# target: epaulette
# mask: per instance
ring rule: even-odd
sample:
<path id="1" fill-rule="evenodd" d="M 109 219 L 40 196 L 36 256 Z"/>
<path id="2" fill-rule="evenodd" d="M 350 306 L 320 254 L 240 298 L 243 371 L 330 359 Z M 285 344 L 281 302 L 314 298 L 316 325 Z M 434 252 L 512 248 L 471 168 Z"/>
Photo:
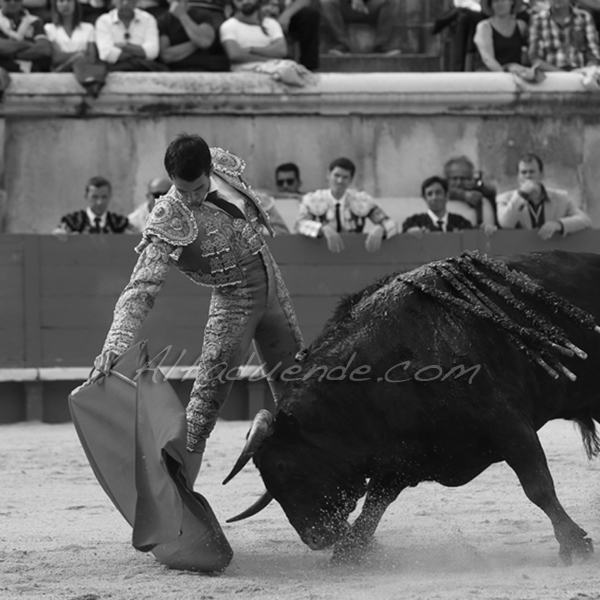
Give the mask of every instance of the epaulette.
<path id="1" fill-rule="evenodd" d="M 355 190 L 349 190 L 348 199 L 348 204 L 352 213 L 359 217 L 367 217 L 368 215 L 375 206 L 374 200 L 368 193 Z"/>
<path id="2" fill-rule="evenodd" d="M 313 192 L 310 192 L 304 195 L 302 201 L 311 213 L 316 216 L 321 216 L 326 214 L 331 205 L 330 197 L 326 194 L 327 190 L 317 190 Z"/>
<path id="3" fill-rule="evenodd" d="M 223 173 L 232 177 L 240 177 L 244 170 L 246 165 L 245 161 L 233 154 L 220 148 L 216 147 L 217 148 L 210 148 L 211 157 L 214 170 L 220 173 Z"/>
<path id="4" fill-rule="evenodd" d="M 195 240 L 198 234 L 198 227 L 191 211 L 180 199 L 170 195 L 166 195 L 161 197 L 156 203 L 148 218 L 147 225 L 144 231 L 144 238 L 155 236 L 164 241 L 175 246 L 187 246 Z"/>

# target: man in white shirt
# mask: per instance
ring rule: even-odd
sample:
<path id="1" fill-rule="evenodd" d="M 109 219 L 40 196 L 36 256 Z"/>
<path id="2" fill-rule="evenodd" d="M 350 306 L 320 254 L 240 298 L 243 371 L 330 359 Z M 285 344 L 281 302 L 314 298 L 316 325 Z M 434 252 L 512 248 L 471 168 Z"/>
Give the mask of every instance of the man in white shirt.
<path id="1" fill-rule="evenodd" d="M 582 210 L 576 204 L 565 191 L 548 189 L 542 184 L 544 168 L 541 158 L 535 154 L 530 153 L 523 156 L 518 163 L 518 188 L 501 194 L 497 198 L 497 213 L 499 225 L 504 228 L 537 229 L 541 238 L 547 240 L 557 233 L 563 236 L 583 230 L 592 226 L 590 217 Z"/>
<path id="2" fill-rule="evenodd" d="M 365 247 L 370 253 L 379 250 L 383 239 L 388 239 L 397 233 L 397 224 L 386 215 L 369 194 L 350 188 L 356 169 L 354 163 L 347 158 L 342 157 L 334 160 L 330 165 L 327 176 L 329 187 L 304 195 L 299 208 L 299 217 L 296 227 L 298 233 L 312 238 L 325 237 L 330 251 L 335 253 L 342 252 L 344 245 L 340 233 L 347 232 L 362 233 L 367 218 L 376 225 L 366 237 Z"/>
<path id="3" fill-rule="evenodd" d="M 168 70 L 166 66 L 155 61 L 159 54 L 159 33 L 156 19 L 150 14 L 136 7 L 137 0 L 114 0 L 116 8 L 98 18 L 95 25 L 96 29 L 96 42 L 100 60 L 108 63 L 110 71 L 163 71 Z"/>

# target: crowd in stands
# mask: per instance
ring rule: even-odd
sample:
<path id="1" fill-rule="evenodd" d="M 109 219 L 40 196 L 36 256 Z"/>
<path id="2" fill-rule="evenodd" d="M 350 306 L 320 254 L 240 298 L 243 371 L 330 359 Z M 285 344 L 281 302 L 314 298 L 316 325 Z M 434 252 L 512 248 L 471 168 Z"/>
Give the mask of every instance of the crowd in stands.
<path id="1" fill-rule="evenodd" d="M 299 167 L 291 162 L 280 164 L 275 170 L 275 189 L 271 192 L 255 190 L 277 236 L 291 233 L 277 207 L 278 200 L 296 200 L 297 218 L 293 232 L 310 238 L 324 238 L 330 252 L 338 253 L 344 250 L 343 233 L 362 234 L 368 221 L 373 225 L 365 237 L 365 249 L 370 252 L 378 252 L 383 242 L 402 232 L 421 240 L 426 233 L 436 234 L 478 228 L 490 237 L 499 229 L 534 229 L 545 241 L 556 235 L 565 236 L 592 227 L 592 221 L 567 192 L 549 188 L 544 183 L 544 163 L 536 153 L 522 154 L 517 165 L 517 188 L 498 194 L 494 187 L 483 182 L 472 161 L 466 156 L 451 157 L 444 165 L 444 176 L 433 175 L 423 181 L 420 191 L 426 210 L 410 216 L 399 224 L 389 217 L 371 195 L 352 186 L 356 171 L 356 165 L 346 157 L 338 157 L 330 163 L 326 176 L 327 187 L 306 193 L 301 191 L 302 181 Z M 145 200 L 126 217 L 107 210 L 113 190 L 110 181 L 97 175 L 89 180 L 85 189 L 86 208 L 64 215 L 53 233 L 63 240 L 70 234 L 142 233 L 156 200 L 171 190 L 173 182 L 163 177 L 149 181 Z M 447 205 L 450 199 L 459 203 L 468 216 L 450 212 Z"/>
<path id="2" fill-rule="evenodd" d="M 0 0 L 0 68 L 5 73 L 73 71 L 82 84 L 92 84 L 92 92 L 97 93 L 109 71 L 209 71 L 252 70 L 268 73 L 292 85 L 303 85 L 310 72 L 319 68 L 319 37 L 320 11 L 311 6 L 309 0 L 284 0 L 267 4 L 259 0 L 165 0 L 12 0 Z M 298 44 L 298 61 L 292 60 L 289 53 L 295 50 L 294 41 Z"/>
<path id="3" fill-rule="evenodd" d="M 3 74 L 14 72 L 70 71 L 96 95 L 109 71 L 253 71 L 266 74 L 291 85 L 304 85 L 311 80 L 310 73 L 318 70 L 321 46 L 320 34 L 323 25 L 331 39 L 330 54 L 344 55 L 355 51 L 348 28 L 350 24 L 360 22 L 372 23 L 374 30 L 374 52 L 391 56 L 401 54 L 400 41 L 394 31 L 401 19 L 402 0 L 0 0 L 0 68 Z M 454 9 L 438 16 L 433 32 L 448 31 L 451 39 L 451 70 L 482 70 L 510 72 L 528 82 L 540 82 L 548 71 L 576 71 L 581 73 L 586 87 L 599 90 L 600 46 L 598 32 L 600 24 L 600 0 L 454 0 Z"/>
<path id="4" fill-rule="evenodd" d="M 455 7 L 437 20 L 434 31 L 438 33 L 447 29 L 451 32 L 451 58 L 450 70 L 499 71 L 509 72 L 532 84 L 543 80 L 545 73 L 553 71 L 574 71 L 582 74 L 584 87 L 595 90 L 600 89 L 599 81 L 600 49 L 599 37 L 600 17 L 600 3 L 596 0 L 531 0 L 527 2 L 520 0 L 484 0 L 480 2 L 455 0 Z"/>

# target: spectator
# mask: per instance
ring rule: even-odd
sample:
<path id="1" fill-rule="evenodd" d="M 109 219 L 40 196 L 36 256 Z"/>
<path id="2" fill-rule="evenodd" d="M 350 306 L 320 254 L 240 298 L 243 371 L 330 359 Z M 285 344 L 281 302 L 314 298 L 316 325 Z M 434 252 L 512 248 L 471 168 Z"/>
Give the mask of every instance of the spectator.
<path id="1" fill-rule="evenodd" d="M 345 249 L 340 233 L 345 232 L 361 233 L 368 218 L 376 225 L 367 236 L 365 246 L 368 252 L 378 251 L 383 239 L 389 239 L 397 233 L 397 225 L 380 208 L 369 194 L 350 188 L 356 169 L 354 163 L 347 158 L 337 158 L 330 164 L 327 176 L 329 187 L 305 195 L 302 199 L 299 210 L 299 218 L 296 226 L 297 232 L 311 238 L 326 237 L 329 251 L 337 253 Z"/>
<path id="2" fill-rule="evenodd" d="M 173 0 L 167 13 L 162 16 L 158 22 L 160 37 L 160 60 L 167 65 L 171 71 L 229 71 L 229 60 L 221 44 L 218 34 L 220 26 L 225 20 L 223 11 L 203 7 L 189 6 L 188 0 Z"/>
<path id="3" fill-rule="evenodd" d="M 127 217 L 130 225 L 136 232 L 141 233 L 145 230 L 147 219 L 153 208 L 156 200 L 162 196 L 166 195 L 172 185 L 171 179 L 166 178 L 155 178 L 150 181 L 148 185 L 145 202 L 140 205 L 132 212 Z"/>
<path id="4" fill-rule="evenodd" d="M 300 200 L 304 193 L 299 190 L 302 184 L 301 180 L 299 167 L 294 163 L 288 163 L 280 164 L 275 171 L 276 195 L 280 198 L 290 198 Z"/>
<path id="5" fill-rule="evenodd" d="M 110 71 L 161 71 L 168 70 L 165 66 L 155 61 L 159 53 L 159 37 L 156 19 L 150 14 L 136 7 L 136 0 L 114 0 L 115 8 L 109 12 L 98 17 L 95 25 L 96 29 L 96 41 L 100 59 L 107 63 Z"/>
<path id="6" fill-rule="evenodd" d="M 334 39 L 334 45 L 329 53 L 341 55 L 352 52 L 346 24 L 353 22 L 363 22 L 375 24 L 375 43 L 374 52 L 393 56 L 401 53 L 393 38 L 393 29 L 398 22 L 401 8 L 401 0 L 321 0 L 321 8 L 324 20 L 328 27 Z"/>
<path id="7" fill-rule="evenodd" d="M 82 22 L 82 11 L 79 0 L 52 0 L 52 23 L 48 23 L 44 26 L 45 32 L 52 46 L 52 71 L 71 71 L 75 62 L 82 59 L 92 63 L 96 61 L 97 57 L 94 26 L 89 23 Z"/>
<path id="8" fill-rule="evenodd" d="M 550 8 L 539 12 L 533 16 L 530 29 L 529 53 L 532 64 L 544 71 L 570 71 L 591 66 L 597 66 L 600 61 L 600 51 L 597 31 L 590 13 L 584 10 L 571 6 L 569 0 L 550 0 Z"/>
<path id="9" fill-rule="evenodd" d="M 550 239 L 557 232 L 564 237 L 568 234 L 577 232 L 592 226 L 591 220 L 586 213 L 576 206 L 575 202 L 563 191 L 547 189 L 542 183 L 543 177 L 544 165 L 540 157 L 535 154 L 531 153 L 523 156 L 518 163 L 518 189 L 506 192 L 498 196 L 498 219 L 501 227 L 512 228 L 538 229 L 539 235 L 544 240 Z"/>
<path id="10" fill-rule="evenodd" d="M 481 178 L 475 176 L 475 167 L 472 161 L 467 157 L 463 155 L 448 160 L 444 166 L 444 175 L 449 185 L 449 200 L 462 201 L 475 210 L 475 224 L 479 226 L 483 224 L 496 225 L 496 205 L 495 201 L 496 193 L 495 188 L 484 183 Z"/>
<path id="11" fill-rule="evenodd" d="M 27 72 L 48 71 L 50 66 L 52 49 L 44 31 L 43 22 L 24 8 L 22 0 L 0 0 L 0 67 L 10 72 Z"/>
<path id="12" fill-rule="evenodd" d="M 527 81 L 534 82 L 541 80 L 543 73 L 536 69 L 525 66 L 523 62 L 523 52 L 527 45 L 527 23 L 516 16 L 522 6 L 520 0 L 483 0 L 482 10 L 491 16 L 477 24 L 474 39 L 475 44 L 486 68 L 491 71 L 503 71 L 512 73 Z"/>
<path id="13" fill-rule="evenodd" d="M 63 236 L 67 234 L 99 234 L 122 233 L 126 232 L 130 233 L 134 231 L 126 217 L 107 210 L 112 194 L 112 188 L 110 182 L 104 178 L 97 176 L 90 179 L 86 185 L 85 196 L 88 205 L 86 209 L 73 212 L 62 217 L 59 226 L 54 229 L 52 233 L 59 236 Z"/>
<path id="14" fill-rule="evenodd" d="M 312 71 L 319 69 L 320 27 L 321 16 L 319 11 L 311 6 L 311 0 L 272 0 L 264 7 L 263 12 L 278 21 L 285 35 L 289 35 L 293 40 L 298 42 L 299 48 L 299 63 Z"/>
<path id="15" fill-rule="evenodd" d="M 402 226 L 402 232 L 407 233 L 419 239 L 422 238 L 424 232 L 449 232 L 468 229 L 472 229 L 472 224 L 466 219 L 460 215 L 447 212 L 447 206 L 449 191 L 448 183 L 444 178 L 433 176 L 425 180 L 421 186 L 421 194 L 428 207 L 428 212 L 413 215 L 405 220 Z"/>
<path id="16" fill-rule="evenodd" d="M 263 17 L 260 12 L 260 0 L 233 0 L 235 11 L 233 16 L 225 21 L 220 27 L 220 39 L 232 65 L 232 69 L 237 71 L 242 70 L 253 71 L 269 74 L 274 78 L 290 85 L 304 86 L 310 79 L 310 73 L 306 68 L 291 60 L 283 60 L 287 53 L 287 45 L 283 31 L 279 23 L 271 17 Z"/>
<path id="17" fill-rule="evenodd" d="M 267 214 L 269 218 L 269 223 L 275 235 L 286 235 L 291 233 L 276 205 L 276 200 L 272 195 L 265 191 L 259 190 L 254 190 L 255 195 L 259 198 L 262 208 Z M 269 234 L 268 228 L 263 225 L 262 230 L 264 236 Z"/>

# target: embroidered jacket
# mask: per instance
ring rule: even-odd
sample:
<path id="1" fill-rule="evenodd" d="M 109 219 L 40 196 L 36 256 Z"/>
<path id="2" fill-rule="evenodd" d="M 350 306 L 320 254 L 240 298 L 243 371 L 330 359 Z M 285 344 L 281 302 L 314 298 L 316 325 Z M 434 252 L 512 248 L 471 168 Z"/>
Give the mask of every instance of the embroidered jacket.
<path id="1" fill-rule="evenodd" d="M 214 287 L 238 285 L 245 281 L 245 275 L 239 261 L 245 256 L 262 252 L 269 253 L 260 229 L 264 226 L 272 233 L 267 217 L 258 199 L 240 175 L 245 165 L 242 160 L 218 148 L 211 150 L 213 161 L 212 181 L 220 189 L 228 184 L 243 197 L 246 219 L 237 218 L 208 202 L 191 208 L 173 186 L 168 193 L 157 200 L 148 220 L 142 239 L 136 250 L 140 255 L 131 277 L 115 306 L 113 322 L 102 351 L 111 350 L 121 353 L 129 347 L 151 309 L 173 263 L 195 283 Z"/>
<path id="2" fill-rule="evenodd" d="M 333 227 L 336 231 L 362 233 L 367 219 L 384 228 L 386 238 L 390 238 L 398 232 L 396 223 L 386 215 L 369 194 L 353 189 L 348 189 L 339 201 L 339 227 L 336 205 L 338 201 L 334 198 L 329 189 L 321 189 L 303 196 L 299 209 L 299 218 L 296 224 L 297 233 L 310 237 L 320 237 L 323 225 L 327 224 Z"/>

